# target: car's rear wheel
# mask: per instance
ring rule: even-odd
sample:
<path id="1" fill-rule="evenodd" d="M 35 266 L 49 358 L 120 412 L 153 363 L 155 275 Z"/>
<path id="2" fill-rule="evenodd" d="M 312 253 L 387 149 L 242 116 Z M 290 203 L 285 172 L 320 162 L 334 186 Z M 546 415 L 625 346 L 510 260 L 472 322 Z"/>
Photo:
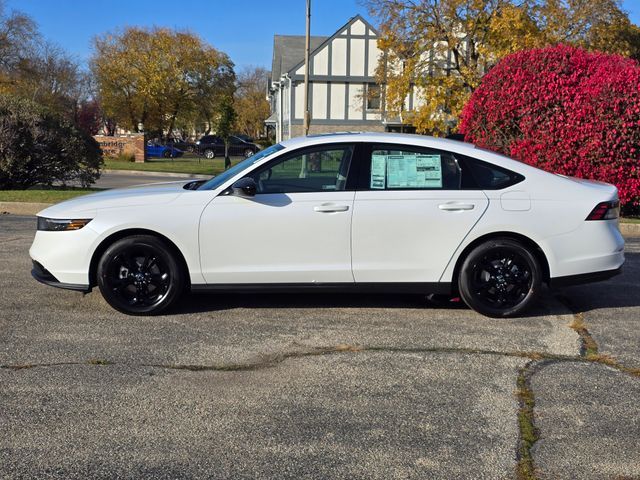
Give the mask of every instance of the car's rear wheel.
<path id="1" fill-rule="evenodd" d="M 205 149 L 203 153 L 204 157 L 208 159 L 212 159 L 216 157 L 215 152 L 213 149 Z"/>
<path id="2" fill-rule="evenodd" d="M 246 149 L 244 152 L 245 159 L 246 158 L 248 158 L 254 155 L 254 154 L 253 150 L 249 149 Z"/>
<path id="3" fill-rule="evenodd" d="M 163 157 L 166 158 L 170 158 L 172 155 L 172 151 L 169 149 L 165 149 L 162 154 Z"/>
<path id="4" fill-rule="evenodd" d="M 488 241 L 474 248 L 465 259 L 462 265 L 458 279 L 458 286 L 461 297 L 467 305 L 481 314 L 492 317 L 506 317 L 517 316 L 526 310 L 535 300 L 541 287 L 542 279 L 542 272 L 538 261 L 533 253 L 518 241 L 508 238 L 497 238 Z"/>
<path id="5" fill-rule="evenodd" d="M 157 314 L 169 308 L 179 297 L 183 290 L 185 279 L 185 272 L 172 250 L 165 242 L 156 237 L 148 235 L 135 235 L 118 240 L 108 247 L 100 259 L 97 268 L 97 284 L 104 298 L 113 308 L 124 313 L 135 315 L 148 315 Z"/>

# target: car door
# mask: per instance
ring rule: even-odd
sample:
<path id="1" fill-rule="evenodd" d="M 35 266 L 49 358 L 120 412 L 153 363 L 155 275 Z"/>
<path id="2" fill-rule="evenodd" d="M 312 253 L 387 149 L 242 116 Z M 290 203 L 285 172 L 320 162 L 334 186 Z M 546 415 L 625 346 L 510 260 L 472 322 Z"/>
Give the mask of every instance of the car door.
<path id="1" fill-rule="evenodd" d="M 230 135 L 229 140 L 229 155 L 232 156 L 237 156 L 241 155 L 239 151 L 238 140 L 236 137 Z"/>
<path id="2" fill-rule="evenodd" d="M 230 140 L 231 140 L 231 144 L 234 152 L 233 155 L 238 156 L 244 156 L 245 150 L 249 148 L 249 145 L 245 142 L 237 137 L 233 136 L 232 136 Z"/>
<path id="3" fill-rule="evenodd" d="M 392 282 L 423 283 L 438 282 L 455 250 L 484 213 L 488 205 L 488 199 L 482 191 L 462 189 L 462 171 L 454 155 L 448 152 L 414 146 L 371 144 L 363 155 L 364 160 L 354 204 L 352 227 L 352 259 L 355 282 Z"/>
<path id="4" fill-rule="evenodd" d="M 200 251 L 203 276 L 208 284 L 225 284 L 354 283 L 351 268 L 351 219 L 354 197 L 354 188 L 348 188 L 347 177 L 355 147 L 350 144 L 332 144 L 297 150 L 284 154 L 246 174 L 256 180 L 257 194 L 251 198 L 222 193 L 212 200 L 203 211 L 200 224 Z"/>
<path id="5" fill-rule="evenodd" d="M 213 140 L 214 147 L 216 155 L 216 156 L 223 157 L 225 156 L 225 145 L 224 140 L 220 137 L 214 137 Z M 229 155 L 231 155 L 231 153 L 229 150 Z"/>
<path id="6" fill-rule="evenodd" d="M 148 157 L 159 157 L 162 155 L 162 151 L 163 147 L 158 145 L 158 144 L 153 143 L 149 143 L 146 147 L 146 153 Z"/>

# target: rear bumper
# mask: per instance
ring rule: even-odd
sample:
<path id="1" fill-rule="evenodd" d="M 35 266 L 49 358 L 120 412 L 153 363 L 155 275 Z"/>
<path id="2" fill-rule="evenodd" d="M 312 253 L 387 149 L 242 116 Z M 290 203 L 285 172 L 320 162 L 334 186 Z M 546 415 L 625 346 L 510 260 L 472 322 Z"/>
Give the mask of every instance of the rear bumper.
<path id="1" fill-rule="evenodd" d="M 91 291 L 90 285 L 73 284 L 60 282 L 47 270 L 39 263 L 32 259 L 33 266 L 31 273 L 35 280 L 46 285 L 69 290 L 80 291 L 86 293 Z"/>
<path id="2" fill-rule="evenodd" d="M 556 288 L 582 284 L 602 281 L 607 280 L 621 273 L 622 271 L 622 265 L 616 269 L 587 273 L 551 278 L 548 285 L 552 288 Z"/>

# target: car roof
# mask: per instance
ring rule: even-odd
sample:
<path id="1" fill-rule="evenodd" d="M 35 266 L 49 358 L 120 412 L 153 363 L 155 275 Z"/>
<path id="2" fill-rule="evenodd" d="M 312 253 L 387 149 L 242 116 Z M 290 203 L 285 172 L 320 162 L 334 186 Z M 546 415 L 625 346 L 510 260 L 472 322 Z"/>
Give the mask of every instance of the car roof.
<path id="1" fill-rule="evenodd" d="M 519 173 L 534 174 L 543 173 L 539 169 L 495 152 L 476 147 L 474 144 L 462 141 L 415 134 L 376 132 L 338 132 L 334 133 L 311 135 L 304 137 L 297 137 L 280 142 L 286 149 L 332 143 L 353 142 L 367 142 L 419 146 L 453 152 L 487 161 L 502 167 L 513 170 Z"/>
<path id="2" fill-rule="evenodd" d="M 281 144 L 287 148 L 318 144 L 340 142 L 367 142 L 394 143 L 410 145 L 421 145 L 444 149 L 456 149 L 461 148 L 469 150 L 475 149 L 474 145 L 470 143 L 447 139 L 415 134 L 372 132 L 333 132 L 335 133 L 317 134 L 294 138 L 282 141 Z"/>

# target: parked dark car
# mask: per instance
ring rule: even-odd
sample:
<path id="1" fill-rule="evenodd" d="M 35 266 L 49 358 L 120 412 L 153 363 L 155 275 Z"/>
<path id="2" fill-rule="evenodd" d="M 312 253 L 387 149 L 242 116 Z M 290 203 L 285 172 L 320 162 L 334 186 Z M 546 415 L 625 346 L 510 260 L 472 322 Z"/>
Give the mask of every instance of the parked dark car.
<path id="1" fill-rule="evenodd" d="M 165 143 L 184 152 L 194 152 L 198 149 L 196 143 L 187 140 L 176 138 L 171 138 Z"/>
<path id="2" fill-rule="evenodd" d="M 224 156 L 225 150 L 224 141 L 220 137 L 213 135 L 205 135 L 197 142 L 198 150 L 205 158 L 213 159 L 217 156 Z M 230 136 L 229 141 L 229 156 L 239 156 L 250 157 L 261 149 L 254 143 L 246 141 L 236 136 Z"/>
<path id="3" fill-rule="evenodd" d="M 146 157 L 151 158 L 175 158 L 183 156 L 183 151 L 170 145 L 164 145 L 158 142 L 150 141 L 147 144 L 145 149 Z"/>
<path id="4" fill-rule="evenodd" d="M 253 138 L 243 134 L 235 134 L 234 136 L 246 142 L 251 143 L 255 143 L 254 139 Z"/>

